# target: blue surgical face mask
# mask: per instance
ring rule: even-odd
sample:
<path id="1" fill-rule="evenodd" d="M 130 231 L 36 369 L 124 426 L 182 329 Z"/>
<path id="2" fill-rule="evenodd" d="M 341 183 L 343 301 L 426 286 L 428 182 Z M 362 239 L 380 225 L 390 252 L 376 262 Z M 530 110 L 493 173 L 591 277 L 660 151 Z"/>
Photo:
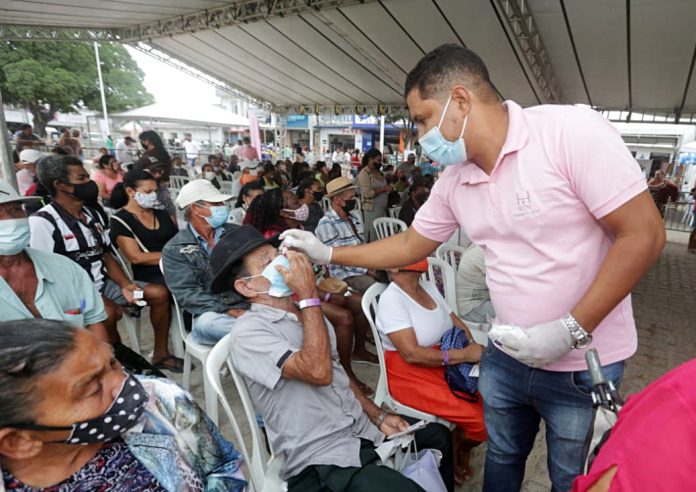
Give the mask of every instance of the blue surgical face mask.
<path id="1" fill-rule="evenodd" d="M 468 114 L 465 116 L 460 135 L 458 139 L 454 142 L 447 141 L 439 129 L 443 121 L 451 100 L 451 93 L 443 111 L 438 125 L 429 130 L 426 134 L 418 139 L 424 153 L 432 160 L 443 166 L 447 166 L 462 163 L 467 160 L 467 154 L 465 144 L 463 137 L 468 118 Z"/>
<path id="2" fill-rule="evenodd" d="M 5 256 L 14 255 L 19 253 L 26 248 L 29 243 L 30 237 L 30 230 L 27 218 L 17 218 L 13 219 L 0 220 L 0 255 Z"/>
<path id="3" fill-rule="evenodd" d="M 267 294 L 273 297 L 287 297 L 291 295 L 292 291 L 286 284 L 282 276 L 275 267 L 280 265 L 290 271 L 290 265 L 288 259 L 283 255 L 279 255 L 265 267 L 261 274 L 248 277 L 245 279 L 249 279 L 257 277 L 265 277 L 270 283 L 269 291 L 257 291 L 257 294 Z"/>
<path id="4" fill-rule="evenodd" d="M 228 207 L 224 205 L 220 206 L 213 206 L 209 207 L 204 205 L 198 205 L 209 209 L 211 214 L 209 217 L 204 217 L 207 222 L 214 228 L 218 228 L 222 226 L 227 222 L 229 215 L 229 211 Z"/>

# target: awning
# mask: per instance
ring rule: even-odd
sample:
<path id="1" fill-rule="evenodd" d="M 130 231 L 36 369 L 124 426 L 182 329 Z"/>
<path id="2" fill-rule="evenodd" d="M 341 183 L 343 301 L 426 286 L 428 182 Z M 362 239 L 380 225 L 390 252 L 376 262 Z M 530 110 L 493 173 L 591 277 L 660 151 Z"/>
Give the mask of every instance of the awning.
<path id="1" fill-rule="evenodd" d="M 622 117 L 630 118 L 637 113 L 659 113 L 667 115 L 667 121 L 688 118 L 696 111 L 696 92 L 692 75 L 696 56 L 696 2 L 692 0 L 526 0 L 243 0 L 236 2 L 179 0 L 152 0 L 135 4 L 130 0 L 61 0 L 60 5 L 38 0 L 0 0 L 0 39 L 115 40 L 157 49 L 153 54 L 181 61 L 215 78 L 230 91 L 241 91 L 269 109 L 297 112 L 388 112 L 403 104 L 403 86 L 406 75 L 424 53 L 443 43 L 460 43 L 477 51 L 488 65 L 493 82 L 503 96 L 525 105 L 552 102 L 589 104 L 600 109 L 623 110 Z"/>

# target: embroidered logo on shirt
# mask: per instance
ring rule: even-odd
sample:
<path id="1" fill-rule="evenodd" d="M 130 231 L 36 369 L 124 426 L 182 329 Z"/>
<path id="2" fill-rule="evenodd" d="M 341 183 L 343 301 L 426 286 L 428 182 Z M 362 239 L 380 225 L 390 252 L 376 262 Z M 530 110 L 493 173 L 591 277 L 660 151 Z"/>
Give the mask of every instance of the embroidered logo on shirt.
<path id="1" fill-rule="evenodd" d="M 536 204 L 531 192 L 528 190 L 516 193 L 516 209 L 512 216 L 516 219 L 535 217 L 541 214 L 541 208 Z"/>

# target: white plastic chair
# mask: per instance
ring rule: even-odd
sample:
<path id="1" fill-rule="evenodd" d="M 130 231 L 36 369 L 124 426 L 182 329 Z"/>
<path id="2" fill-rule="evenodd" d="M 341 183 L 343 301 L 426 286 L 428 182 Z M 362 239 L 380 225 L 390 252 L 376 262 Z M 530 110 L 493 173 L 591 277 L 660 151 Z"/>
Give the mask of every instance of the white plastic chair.
<path id="1" fill-rule="evenodd" d="M 235 436 L 247 464 L 251 484 L 254 490 L 274 492 L 284 490 L 284 484 L 279 475 L 283 462 L 280 458 L 268 455 L 265 444 L 265 439 L 257 422 L 255 410 L 246 384 L 240 375 L 236 372 L 230 359 L 230 341 L 231 335 L 228 334 L 217 343 L 210 353 L 205 365 L 205 374 L 215 395 L 216 402 L 221 404 L 224 412 L 232 425 Z M 243 440 L 241 430 L 222 387 L 220 374 L 225 363 L 235 383 L 244 411 L 250 431 L 252 448 L 250 454 Z"/>
<path id="2" fill-rule="evenodd" d="M 220 184 L 220 192 L 224 194 L 231 195 L 232 193 L 232 181 L 221 181 Z"/>
<path id="3" fill-rule="evenodd" d="M 182 176 L 172 175 L 169 179 L 169 187 L 178 190 L 180 190 L 184 185 L 190 181 L 190 179 L 186 177 Z"/>
<path id="4" fill-rule="evenodd" d="M 449 422 L 433 415 L 413 408 L 403 404 L 393 398 L 389 391 L 383 345 L 376 324 L 375 319 L 378 307 L 378 296 L 383 293 L 388 285 L 381 283 L 374 284 L 363 294 L 361 306 L 364 313 L 367 318 L 371 328 L 379 361 L 380 375 L 375 393 L 374 402 L 378 407 L 385 406 L 396 413 L 429 422 L 435 422 L 450 426 Z"/>
<path id="5" fill-rule="evenodd" d="M 323 197 L 321 201 L 321 207 L 324 212 L 325 213 L 331 209 L 331 199 L 327 197 Z"/>
<path id="6" fill-rule="evenodd" d="M 466 247 L 448 243 L 443 243 L 436 249 L 436 257 L 444 261 L 454 270 L 455 274 L 458 268 L 460 259 L 467 249 Z"/>
<path id="7" fill-rule="evenodd" d="M 378 239 L 383 239 L 406 231 L 408 227 L 405 222 L 401 221 L 401 220 L 389 217 L 381 217 L 373 220 L 373 226 L 376 232 Z"/>
<path id="8" fill-rule="evenodd" d="M 245 215 L 246 211 L 241 207 L 236 208 L 231 208 L 230 213 L 228 218 L 228 222 L 236 224 L 241 225 Z"/>
<path id="9" fill-rule="evenodd" d="M 204 367 L 212 347 L 198 343 L 193 338 L 191 334 L 186 332 L 183 316 L 183 312 L 178 303 L 176 296 L 172 295 L 174 302 L 174 312 L 178 334 L 178 339 L 183 342 L 184 350 L 183 358 L 184 362 L 182 386 L 188 391 L 190 388 L 190 377 L 192 366 L 192 357 L 198 359 Z M 215 395 L 206 376 L 205 370 L 203 370 L 203 377 L 205 401 L 205 408 L 208 415 L 213 422 L 217 425 L 218 421 L 218 408 Z M 161 258 L 159 264 L 160 269 L 164 275 L 164 271 L 162 259 Z"/>
<path id="10" fill-rule="evenodd" d="M 388 209 L 389 217 L 396 219 L 398 219 L 400 212 L 402 208 L 401 206 L 396 206 Z"/>
<path id="11" fill-rule="evenodd" d="M 130 315 L 130 309 L 137 309 L 136 307 L 127 305 L 129 306 L 119 306 L 123 314 L 122 319 L 125 325 L 126 330 L 131 348 L 140 354 L 140 347 L 139 343 L 141 327 L 140 317 L 135 317 Z M 133 281 L 133 276 L 130 264 L 122 256 L 117 248 L 113 247 L 112 246 L 111 251 L 131 283 Z"/>

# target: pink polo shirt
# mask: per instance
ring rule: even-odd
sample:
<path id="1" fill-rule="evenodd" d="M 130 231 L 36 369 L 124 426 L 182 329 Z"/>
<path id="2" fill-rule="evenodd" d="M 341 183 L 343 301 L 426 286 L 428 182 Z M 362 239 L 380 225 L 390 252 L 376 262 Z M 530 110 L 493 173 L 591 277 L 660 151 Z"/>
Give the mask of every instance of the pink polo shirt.
<path id="1" fill-rule="evenodd" d="M 449 166 L 435 184 L 428 200 L 419 210 L 413 223 L 415 230 L 427 238 L 443 243 L 460 226 L 474 243 L 484 248 L 488 285 L 498 322 L 526 327 L 560 318 L 575 306 L 593 281 L 613 241 L 597 221 L 647 189 L 646 179 L 615 128 L 603 117 L 592 110 L 570 106 L 546 105 L 524 109 L 508 100 L 509 125 L 507 137 L 493 172 L 488 176 L 472 162 Z M 593 332 L 594 341 L 591 346 L 597 348 L 603 364 L 624 360 L 636 352 L 637 340 L 630 296 L 621 301 Z M 546 368 L 555 371 L 586 370 L 583 350 L 573 350 L 562 359 Z"/>

